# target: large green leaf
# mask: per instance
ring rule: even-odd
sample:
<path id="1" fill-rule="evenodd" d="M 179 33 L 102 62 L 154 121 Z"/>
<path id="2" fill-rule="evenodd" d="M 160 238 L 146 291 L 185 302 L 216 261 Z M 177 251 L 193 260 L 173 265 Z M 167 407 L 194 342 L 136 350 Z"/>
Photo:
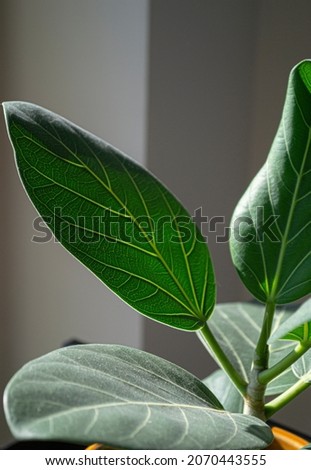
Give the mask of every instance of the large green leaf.
<path id="1" fill-rule="evenodd" d="M 242 449 L 265 448 L 272 439 L 270 428 L 258 419 L 239 414 L 230 414 L 224 410 L 214 395 L 197 378 L 170 362 L 142 351 L 122 346 L 110 345 L 82 345 L 58 350 L 31 362 L 20 370 L 12 379 L 5 392 L 5 409 L 8 422 L 14 435 L 21 439 L 56 439 L 80 443 L 99 442 L 119 448 L 138 449 Z"/>
<path id="2" fill-rule="evenodd" d="M 226 303 L 216 305 L 214 313 L 209 321 L 209 325 L 218 342 L 226 353 L 234 367 L 245 381 L 248 381 L 252 363 L 254 356 L 254 352 L 259 336 L 264 315 L 264 305 L 253 303 Z M 265 395 L 274 395 L 282 392 L 297 381 L 297 380 L 290 368 L 282 374 L 268 385 Z M 280 341 L 273 342 L 270 346 L 270 354 L 269 367 L 278 362 L 293 350 L 297 344 L 291 341 Z M 285 321 L 293 312 L 292 308 L 280 308 L 276 310 L 272 331 Z"/>
<path id="3" fill-rule="evenodd" d="M 310 293 L 311 289 L 311 262 L 310 258 L 311 220 L 311 61 L 305 61 L 295 66 L 290 75 L 284 110 L 279 128 L 266 163 L 255 178 L 238 204 L 233 215 L 230 244 L 233 261 L 244 284 L 256 298 L 264 302 L 268 300 L 280 304 L 289 303 Z"/>
<path id="4" fill-rule="evenodd" d="M 303 341 L 311 341 L 311 299 L 309 299 L 303 303 L 294 314 L 290 316 L 286 322 L 282 323 L 278 329 L 271 336 L 269 340 L 269 344 L 279 339 L 287 339 L 300 342 Z"/>
<path id="5" fill-rule="evenodd" d="M 135 162 L 101 140 L 59 116 L 32 104 L 17 102 L 9 102 L 4 104 L 7 127 L 15 152 L 18 169 L 25 188 L 31 200 L 58 240 L 78 259 L 125 301 L 144 315 L 177 328 L 191 330 L 200 328 L 212 312 L 215 300 L 215 286 L 213 269 L 206 244 L 187 212 L 171 193 L 153 176 Z"/>

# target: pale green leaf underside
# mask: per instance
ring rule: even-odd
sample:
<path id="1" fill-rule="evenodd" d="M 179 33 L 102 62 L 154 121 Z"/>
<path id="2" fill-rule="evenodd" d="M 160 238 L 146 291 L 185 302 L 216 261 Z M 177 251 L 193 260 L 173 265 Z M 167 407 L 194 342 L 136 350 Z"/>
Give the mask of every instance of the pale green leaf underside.
<path id="1" fill-rule="evenodd" d="M 100 442 L 113 447 L 131 449 L 257 449 L 266 447 L 271 440 L 270 428 L 255 418 L 238 414 L 231 414 L 223 410 L 219 402 L 201 381 L 177 366 L 150 354 L 128 347 L 112 345 L 82 345 L 58 350 L 31 362 L 20 370 L 10 382 L 5 393 L 5 409 L 8 422 L 14 435 L 20 439 L 54 439 L 81 443 Z"/>
<path id="2" fill-rule="evenodd" d="M 225 410 L 235 413 L 243 413 L 243 408 L 244 402 L 242 397 L 230 380 L 226 373 L 222 369 L 218 369 L 210 375 L 203 380 L 203 382 L 214 395 L 216 396 L 223 406 Z"/>
<path id="3" fill-rule="evenodd" d="M 232 218 L 232 235 L 230 241 L 232 259 L 244 284 L 256 298 L 264 302 L 268 300 L 277 304 L 286 304 L 303 297 L 311 292 L 311 249 L 310 245 L 311 235 L 311 96 L 310 80 L 311 61 L 304 61 L 294 68 L 290 75 L 284 110 L 279 128 L 267 160 L 264 166 L 255 178 L 238 204 Z"/>
<path id="4" fill-rule="evenodd" d="M 303 381 L 304 382 L 311 382 L 311 350 L 308 350 L 301 358 L 292 365 L 292 370 L 294 374 L 298 379 Z"/>
<path id="5" fill-rule="evenodd" d="M 280 325 L 280 326 L 271 336 L 269 340 L 270 344 L 278 339 L 287 339 L 300 342 L 301 341 L 311 340 L 311 299 L 308 299 L 298 308 L 296 312 L 289 316 L 288 320 Z"/>
<path id="6" fill-rule="evenodd" d="M 34 205 L 56 237 L 69 251 L 120 297 L 138 311 L 151 318 L 177 328 L 191 330 L 200 329 L 212 311 L 215 300 L 215 286 L 213 269 L 206 244 L 191 218 L 180 203 L 153 175 L 117 150 L 98 138 L 57 115 L 40 107 L 28 103 L 9 102 L 4 104 L 7 127 L 15 153 L 18 170 L 26 191 Z"/>
<path id="7" fill-rule="evenodd" d="M 258 340 L 261 328 L 264 314 L 264 305 L 253 303 L 225 303 L 216 305 L 214 313 L 209 322 L 210 327 L 221 346 L 228 356 L 233 365 L 245 381 L 249 381 L 249 375 L 256 345 Z M 274 395 L 282 392 L 298 380 L 296 379 L 290 368 L 269 384 L 266 391 L 266 395 Z M 294 349 L 297 343 L 282 340 L 274 342 L 270 347 L 270 359 L 269 366 L 272 366 Z M 279 308 L 276 312 L 272 332 L 293 313 L 292 308 Z"/>

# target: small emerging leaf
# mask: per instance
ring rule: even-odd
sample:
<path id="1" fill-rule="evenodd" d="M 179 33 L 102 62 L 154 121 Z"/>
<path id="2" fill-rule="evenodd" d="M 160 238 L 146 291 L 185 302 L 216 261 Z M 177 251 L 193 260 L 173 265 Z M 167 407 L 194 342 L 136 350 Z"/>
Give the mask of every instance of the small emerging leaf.
<path id="1" fill-rule="evenodd" d="M 287 321 L 283 322 L 277 330 L 271 336 L 269 340 L 270 344 L 278 339 L 286 339 L 300 342 L 305 341 L 311 340 L 311 299 L 309 299 L 301 305 L 288 319 Z"/>
<path id="2" fill-rule="evenodd" d="M 5 392 L 5 409 L 8 422 L 13 433 L 18 439 L 51 439 L 81 443 L 100 442 L 113 447 L 131 449 L 263 449 L 273 440 L 271 430 L 265 423 L 253 417 L 225 412 L 215 397 L 202 382 L 181 368 L 165 360 L 142 351 L 122 346 L 110 345 L 84 345 L 65 348 L 51 353 L 27 364 L 12 379 Z"/>
<path id="3" fill-rule="evenodd" d="M 176 328 L 193 330 L 200 329 L 212 312 L 215 301 L 215 286 L 213 268 L 205 241 L 189 215 L 180 203 L 153 175 L 117 150 L 98 138 L 57 115 L 38 106 L 20 102 L 9 102 L 4 104 L 7 127 L 15 153 L 18 170 L 26 191 L 41 216 L 63 246 L 127 303 L 148 317 Z"/>

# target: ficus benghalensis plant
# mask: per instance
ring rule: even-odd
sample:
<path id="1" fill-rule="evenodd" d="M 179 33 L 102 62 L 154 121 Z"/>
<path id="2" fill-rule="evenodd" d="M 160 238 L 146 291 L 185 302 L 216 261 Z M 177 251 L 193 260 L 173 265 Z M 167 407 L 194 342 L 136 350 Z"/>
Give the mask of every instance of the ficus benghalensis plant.
<path id="1" fill-rule="evenodd" d="M 311 61 L 305 59 L 291 71 L 281 122 L 266 162 L 249 186 L 237 205 L 232 218 L 230 241 L 232 260 L 242 281 L 257 302 L 216 304 L 215 276 L 208 248 L 202 235 L 183 206 L 165 186 L 147 170 L 105 142 L 61 117 L 36 105 L 22 102 L 7 102 L 3 105 L 8 133 L 12 144 L 21 181 L 30 199 L 49 228 L 64 247 L 135 310 L 152 319 L 178 329 L 196 333 L 220 368 L 203 382 L 181 368 L 163 359 L 139 350 L 119 345 L 80 345 L 59 349 L 26 364 L 9 382 L 4 395 L 4 409 L 9 427 L 18 439 L 55 439 L 79 443 L 100 442 L 116 448 L 136 449 L 261 449 L 270 445 L 273 436 L 267 420 L 311 384 L 311 302 L 308 298 L 311 287 Z M 286 305 L 304 299 L 297 307 Z"/>

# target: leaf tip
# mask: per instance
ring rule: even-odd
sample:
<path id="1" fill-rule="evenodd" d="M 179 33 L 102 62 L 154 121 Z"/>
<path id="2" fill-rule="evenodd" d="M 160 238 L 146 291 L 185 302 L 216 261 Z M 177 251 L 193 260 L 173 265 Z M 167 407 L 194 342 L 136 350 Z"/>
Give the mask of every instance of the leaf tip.
<path id="1" fill-rule="evenodd" d="M 22 102 L 16 101 L 6 101 L 2 102 L 3 111 L 7 127 L 8 127 L 8 123 L 10 119 L 11 116 L 16 115 L 19 109 Z"/>
<path id="2" fill-rule="evenodd" d="M 299 74 L 308 92 L 311 93 L 311 59 L 306 59 L 302 61 L 296 66 L 296 67 Z"/>
<path id="3" fill-rule="evenodd" d="M 6 111 L 7 111 L 17 106 L 15 105 L 20 102 L 16 101 L 4 101 L 3 103 L 2 101 L 2 106 L 5 112 Z"/>

